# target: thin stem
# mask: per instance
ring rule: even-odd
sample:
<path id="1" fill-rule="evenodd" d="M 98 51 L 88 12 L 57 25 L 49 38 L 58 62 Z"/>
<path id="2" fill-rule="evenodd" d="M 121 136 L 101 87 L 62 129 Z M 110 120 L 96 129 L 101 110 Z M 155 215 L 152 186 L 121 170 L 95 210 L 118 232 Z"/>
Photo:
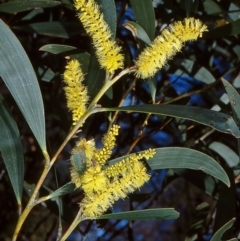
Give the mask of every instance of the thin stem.
<path id="1" fill-rule="evenodd" d="M 43 154 L 46 159 L 45 162 L 45 166 L 43 171 L 40 177 L 33 193 L 29 200 L 29 201 L 23 212 L 19 217 L 16 228 L 14 232 L 13 238 L 12 241 L 16 241 L 19 232 L 25 220 L 30 212 L 34 206 L 38 203 L 36 199 L 38 193 L 48 173 L 57 158 L 57 157 L 64 147 L 72 137 L 79 128 L 81 125 L 87 118 L 91 113 L 90 111 L 84 114 L 80 119 L 77 124 L 70 132 L 62 144 L 59 148 L 54 156 L 51 161 L 47 152 L 48 151 L 43 151 Z"/>
<path id="2" fill-rule="evenodd" d="M 135 66 L 127 68 L 122 71 L 112 79 L 107 79 L 102 87 L 98 93 L 93 100 L 89 107 L 91 109 L 95 106 L 100 99 L 111 86 L 116 82 L 123 76 L 126 74 L 128 74 L 135 71 Z"/>
<path id="3" fill-rule="evenodd" d="M 53 165 L 56 160 L 58 156 L 66 145 L 71 139 L 80 127 L 85 121 L 92 113 L 92 109 L 88 108 L 87 110 L 79 120 L 77 123 L 69 133 L 57 151 L 53 157 L 50 163 L 51 167 Z"/>
<path id="4" fill-rule="evenodd" d="M 81 216 L 82 211 L 81 208 L 80 208 L 74 220 L 68 229 L 61 238 L 60 241 L 65 241 L 74 230 L 81 221 L 82 221 Z"/>
<path id="5" fill-rule="evenodd" d="M 101 111 L 101 108 L 99 108 L 98 109 L 97 104 L 100 99 L 111 86 L 124 75 L 134 71 L 134 67 L 130 67 L 122 71 L 112 79 L 110 81 L 108 74 L 107 76 L 103 86 L 102 87 L 89 106 L 87 112 L 96 113 Z M 81 216 L 81 209 L 80 209 L 77 215 L 72 223 L 68 229 L 60 240 L 61 241 L 65 241 L 68 237 L 73 231 L 80 222 L 82 221 Z"/>
<path id="6" fill-rule="evenodd" d="M 45 159 L 46 164 L 44 165 L 49 165 L 50 163 L 50 158 L 48 152 L 45 150 L 42 151 L 42 152 Z"/>
<path id="7" fill-rule="evenodd" d="M 104 84 L 101 89 L 92 102 L 84 114 L 79 120 L 78 122 L 69 133 L 55 154 L 51 160 L 50 159 L 48 154 L 46 150 L 43 150 L 43 154 L 45 158 L 45 166 L 43 171 L 40 177 L 33 193 L 29 200 L 29 201 L 24 210 L 22 214 L 20 215 L 14 232 L 12 241 L 16 241 L 17 237 L 22 226 L 28 215 L 34 206 L 39 203 L 37 199 L 36 198 L 39 191 L 49 171 L 53 165 L 56 160 L 58 156 L 65 146 L 74 135 L 87 118 L 93 113 L 97 113 L 94 109 L 96 105 L 99 100 L 108 89 L 111 86 L 119 79 L 124 75 L 126 74 L 134 71 L 134 67 L 130 67 L 122 71 L 111 80 L 106 80 Z M 76 224 L 77 216 L 74 221 L 61 240 L 61 241 L 67 239 L 66 234 L 70 235 L 69 234 L 73 231 L 69 231 L 73 226 L 78 224 L 80 221 Z"/>
<path id="8" fill-rule="evenodd" d="M 21 215 L 22 211 L 22 204 L 20 203 L 18 203 L 18 211 L 19 217 Z"/>
<path id="9" fill-rule="evenodd" d="M 19 217 L 16 227 L 15 231 L 14 232 L 12 241 L 16 241 L 18 234 L 25 220 L 32 209 L 35 205 L 35 199 L 41 186 L 47 175 L 50 168 L 49 168 L 50 166 L 49 165 L 45 165 L 44 169 L 39 180 L 33 193 L 28 203 L 23 212 Z"/>
<path id="10" fill-rule="evenodd" d="M 125 100 L 127 96 L 135 86 L 136 84 L 137 78 L 135 78 L 129 87 L 124 94 L 120 102 L 119 103 L 118 107 L 122 107 L 121 106 Z M 119 112 L 120 111 L 116 111 L 113 116 L 109 125 L 108 132 L 109 132 L 111 127 L 116 119 Z"/>

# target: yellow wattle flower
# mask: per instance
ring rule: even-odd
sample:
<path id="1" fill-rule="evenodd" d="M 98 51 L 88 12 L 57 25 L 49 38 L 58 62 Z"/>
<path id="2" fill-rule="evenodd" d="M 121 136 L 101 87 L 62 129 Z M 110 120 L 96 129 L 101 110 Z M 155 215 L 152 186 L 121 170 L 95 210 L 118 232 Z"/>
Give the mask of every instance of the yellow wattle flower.
<path id="1" fill-rule="evenodd" d="M 136 62 L 136 76 L 145 79 L 153 76 L 156 72 L 162 68 L 171 57 L 181 50 L 182 47 L 185 42 L 191 40 L 195 40 L 199 37 L 201 37 L 203 32 L 207 30 L 207 26 L 203 24 L 200 20 L 192 18 L 185 18 L 183 22 L 179 21 L 173 23 L 163 30 L 160 36 L 157 37 L 150 46 L 145 48 L 138 58 Z"/>
<path id="2" fill-rule="evenodd" d="M 133 192 L 150 179 L 150 175 L 147 174 L 147 170 L 143 163 L 140 160 L 144 158 L 147 160 L 155 155 L 155 150 L 150 149 L 143 152 L 131 155 L 117 163 L 107 167 L 104 166 L 110 157 L 115 144 L 116 144 L 116 136 L 118 135 L 120 126 L 116 125 L 113 125 L 109 132 L 105 136 L 103 139 L 103 147 L 100 149 L 96 149 L 94 140 L 87 141 L 83 139 L 78 142 L 72 152 L 74 154 L 84 151 L 86 156 L 86 170 L 80 174 L 75 170 L 75 167 L 72 162 L 71 173 L 72 182 L 77 186 L 83 189 L 85 196 L 80 205 L 82 209 L 82 215 L 91 219 L 94 219 L 101 215 L 114 204 L 114 202 L 121 198 L 125 198 L 128 194 Z"/>
<path id="3" fill-rule="evenodd" d="M 113 179 L 108 179 L 110 180 L 106 188 L 102 189 L 98 192 L 93 192 L 85 196 L 85 197 L 80 204 L 83 209 L 83 214 L 84 216 L 92 219 L 96 218 L 102 214 L 116 202 L 117 200 L 126 198 L 128 194 L 133 192 L 140 187 L 146 182 L 150 179 L 150 175 L 148 175 L 146 171 L 146 167 L 140 162 L 136 159 L 135 161 L 136 154 L 133 158 L 134 162 L 133 165 L 128 166 L 129 170 L 128 173 L 121 177 L 118 176 Z M 126 162 L 124 165 L 128 165 Z"/>
<path id="4" fill-rule="evenodd" d="M 117 163 L 113 165 L 112 165 L 105 169 L 106 176 L 107 176 L 110 178 L 121 176 L 125 176 L 132 172 L 134 165 L 135 165 L 139 163 L 144 167 L 144 165 L 140 162 L 138 161 L 144 158 L 148 160 L 150 158 L 154 156 L 156 150 L 150 149 L 148 150 L 147 150 L 142 153 L 133 154 Z"/>
<path id="5" fill-rule="evenodd" d="M 103 147 L 95 152 L 94 157 L 101 166 L 103 166 L 110 157 L 112 153 L 112 149 L 114 148 L 116 140 L 116 136 L 117 136 L 119 132 L 119 128 L 121 128 L 117 125 L 113 125 L 109 132 L 106 135 L 103 139 Z"/>
<path id="6" fill-rule="evenodd" d="M 101 169 L 101 166 L 98 165 L 87 169 L 83 175 L 81 179 L 82 183 L 82 187 L 86 195 L 94 193 L 98 193 L 108 188 L 109 181 L 108 179 L 104 174 Z"/>
<path id="7" fill-rule="evenodd" d="M 100 13 L 99 6 L 92 0 L 75 0 L 75 7 L 78 12 L 79 10 L 79 18 L 82 23 L 84 28 L 91 38 L 92 38 L 97 57 L 101 67 L 106 69 L 110 73 L 114 72 L 115 70 L 123 67 L 124 56 L 120 53 L 121 49 L 116 43 L 113 39 L 112 34 L 107 23 L 104 19 L 103 14 Z"/>
<path id="8" fill-rule="evenodd" d="M 72 60 L 67 63 L 66 68 L 66 69 L 63 75 L 63 79 L 66 84 L 64 88 L 66 95 L 67 102 L 67 106 L 72 112 L 73 125 L 75 125 L 77 122 L 82 116 L 86 110 L 86 108 L 89 98 L 88 94 L 87 87 L 83 85 L 84 74 L 83 73 L 81 69 L 80 64 L 77 60 Z"/>
<path id="9" fill-rule="evenodd" d="M 97 194 L 87 195 L 84 198 L 81 202 L 80 204 L 83 211 L 83 216 L 86 217 L 93 219 L 99 216 L 105 212 L 108 208 L 112 206 L 115 201 L 112 197 L 113 187 L 114 189 L 113 185 L 110 185 L 105 191 Z"/>

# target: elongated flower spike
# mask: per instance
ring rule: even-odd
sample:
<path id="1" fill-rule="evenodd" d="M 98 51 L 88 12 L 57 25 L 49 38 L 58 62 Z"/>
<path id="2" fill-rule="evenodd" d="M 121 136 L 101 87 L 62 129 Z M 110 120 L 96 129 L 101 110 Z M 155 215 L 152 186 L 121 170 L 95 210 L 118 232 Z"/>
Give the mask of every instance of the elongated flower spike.
<path id="1" fill-rule="evenodd" d="M 101 215 L 117 201 L 118 199 L 126 197 L 128 193 L 132 193 L 150 179 L 150 175 L 147 174 L 147 170 L 143 163 L 140 160 L 144 158 L 147 160 L 155 155 L 155 150 L 150 149 L 141 153 L 133 154 L 119 162 L 108 167 L 104 167 L 108 158 L 109 159 L 116 141 L 116 137 L 118 133 L 119 126 L 114 125 L 111 129 L 105 136 L 103 139 L 103 146 L 101 149 L 97 149 L 93 140 L 89 141 L 83 139 L 77 143 L 75 148 L 73 149 L 72 154 L 75 154 L 79 151 L 85 151 L 86 157 L 86 171 L 81 175 L 76 171 L 74 165 L 70 168 L 72 181 L 77 187 L 82 187 L 85 195 L 84 199 L 80 203 L 84 217 L 94 219 Z"/>
<path id="2" fill-rule="evenodd" d="M 66 87 L 64 87 L 64 88 L 66 95 L 67 102 L 67 106 L 72 112 L 73 125 L 75 125 L 77 122 L 79 120 L 86 110 L 87 103 L 89 99 L 88 93 L 87 89 L 83 84 L 84 75 L 77 60 L 72 60 L 67 63 L 65 73 L 64 71 L 63 77 L 65 84 L 66 82 Z"/>
<path id="3" fill-rule="evenodd" d="M 121 49 L 112 38 L 112 34 L 109 27 L 107 23 L 104 19 L 102 14 L 100 13 L 99 6 L 92 0 L 75 0 L 75 7 L 78 12 L 79 10 L 79 18 L 82 23 L 84 28 L 93 40 L 93 44 L 96 51 L 96 55 L 101 67 L 106 69 L 109 73 L 113 73 L 115 70 L 123 67 L 124 56 L 120 53 Z"/>
<path id="4" fill-rule="evenodd" d="M 145 48 L 138 58 L 136 62 L 136 76 L 145 79 L 153 76 L 156 72 L 162 68 L 171 57 L 181 50 L 182 47 L 185 42 L 191 40 L 195 40 L 199 37 L 201 37 L 203 32 L 207 30 L 207 26 L 203 24 L 200 20 L 192 18 L 185 18 L 183 22 L 179 21 L 170 24 L 168 28 L 166 28 L 162 31 L 161 35 L 157 37 L 149 47 Z"/>
<path id="5" fill-rule="evenodd" d="M 131 193 L 142 186 L 146 182 L 150 179 L 150 175 L 147 174 L 147 170 L 143 163 L 138 160 L 144 158 L 148 159 L 154 156 L 156 150 L 150 150 L 147 151 L 140 154 L 134 154 L 127 158 L 117 163 L 102 171 L 103 176 L 107 177 L 107 182 L 103 184 L 105 186 L 99 185 L 99 189 L 95 188 L 92 192 L 85 192 L 85 197 L 80 204 L 83 209 L 83 215 L 89 218 L 94 219 L 102 214 L 109 208 L 114 204 L 114 202 L 121 198 L 123 199 L 126 198 L 127 194 Z M 82 187 L 84 188 L 84 184 Z"/>
<path id="6" fill-rule="evenodd" d="M 117 125 L 113 125 L 113 126 L 103 139 L 103 147 L 95 152 L 94 157 L 101 166 L 103 166 L 110 157 L 112 153 L 112 149 L 114 148 L 116 140 L 116 136 L 117 136 L 119 132 L 119 128 L 121 128 Z"/>

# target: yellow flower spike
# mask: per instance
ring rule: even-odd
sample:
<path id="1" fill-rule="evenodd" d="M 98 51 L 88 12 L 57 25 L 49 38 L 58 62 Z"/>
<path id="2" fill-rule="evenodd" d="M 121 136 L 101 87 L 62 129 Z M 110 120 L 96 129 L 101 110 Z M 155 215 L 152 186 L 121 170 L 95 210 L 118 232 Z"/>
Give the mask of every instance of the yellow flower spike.
<path id="1" fill-rule="evenodd" d="M 132 171 L 134 174 L 131 179 L 131 182 L 132 186 L 136 189 L 140 187 L 146 182 L 150 179 L 150 175 L 148 173 L 147 175 L 147 170 L 143 163 L 139 162 L 135 162 L 132 168 Z"/>
<path id="2" fill-rule="evenodd" d="M 105 190 L 106 191 L 94 195 L 94 194 L 90 196 L 85 196 L 85 198 L 81 201 L 80 206 L 82 207 L 83 211 L 83 215 L 84 217 L 88 217 L 92 219 L 94 219 L 96 218 L 105 212 L 108 208 L 112 206 L 115 200 L 113 199 L 112 195 L 113 189 L 111 188 L 109 188 Z"/>
<path id="3" fill-rule="evenodd" d="M 116 136 L 118 135 L 120 126 L 116 125 L 113 125 L 109 132 L 104 136 L 103 141 L 103 147 L 95 152 L 94 158 L 102 167 L 110 157 L 112 153 L 112 149 L 114 148 L 116 140 Z"/>
<path id="4" fill-rule="evenodd" d="M 114 204 L 114 202 L 121 198 L 126 198 L 127 194 L 133 192 L 150 179 L 150 175 L 147 174 L 147 170 L 143 163 L 139 160 L 143 158 L 148 159 L 154 156 L 155 150 L 150 149 L 137 154 L 133 154 L 121 161 L 109 167 L 105 168 L 104 165 L 110 156 L 116 141 L 116 136 L 118 135 L 120 126 L 114 124 L 113 126 L 103 139 L 103 148 L 98 150 L 96 149 L 94 140 L 87 141 L 84 139 L 80 140 L 72 151 L 72 155 L 77 154 L 82 151 L 84 151 L 86 156 L 86 169 L 81 175 L 74 170 L 74 165 L 72 166 L 71 171 L 72 182 L 75 183 L 76 187 L 82 187 L 85 195 L 84 199 L 81 201 L 80 205 L 82 209 L 82 216 L 94 219 L 101 215 Z"/>
<path id="5" fill-rule="evenodd" d="M 138 161 L 144 158 L 147 160 L 151 158 L 155 155 L 156 151 L 154 149 L 150 149 L 141 153 L 135 154 L 133 154 L 117 163 L 113 165 L 112 165 L 105 169 L 105 172 L 108 177 L 109 178 L 121 176 L 127 176 L 132 170 L 134 165 L 140 165 L 144 167 L 145 168 L 144 165 L 140 162 Z"/>
<path id="6" fill-rule="evenodd" d="M 90 195 L 94 192 L 98 193 L 108 188 L 108 184 L 109 182 L 108 178 L 103 174 L 105 173 L 101 171 L 101 167 L 98 165 L 99 166 L 94 166 L 86 170 L 81 180 L 82 182 L 82 188 L 87 196 L 89 193 Z"/>
<path id="7" fill-rule="evenodd" d="M 82 180 L 78 173 L 74 167 L 75 166 L 71 166 L 70 169 L 71 180 L 73 184 L 74 183 L 76 187 L 76 188 L 80 188 L 82 184 Z"/>
<path id="8" fill-rule="evenodd" d="M 96 218 L 105 212 L 109 208 L 113 205 L 114 202 L 121 198 L 123 199 L 126 198 L 127 194 L 133 192 L 140 187 L 146 182 L 150 179 L 150 175 L 147 174 L 145 166 L 139 161 L 135 161 L 129 168 L 128 175 L 122 177 L 116 180 L 114 180 L 110 183 L 108 183 L 107 188 L 103 189 L 99 193 L 94 192 L 90 195 L 86 195 L 82 202 L 80 204 L 83 209 L 83 215 L 92 219 Z"/>
<path id="9" fill-rule="evenodd" d="M 163 30 L 160 36 L 157 37 L 149 47 L 145 48 L 138 58 L 136 62 L 136 66 L 137 68 L 136 72 L 136 76 L 145 79 L 151 77 L 166 64 L 167 60 L 168 60 L 175 54 L 180 51 L 184 42 L 191 40 L 195 40 L 199 37 L 201 37 L 203 32 L 207 30 L 207 26 L 203 24 L 200 20 L 192 18 L 185 18 L 183 22 L 179 21 L 170 24 L 168 28 Z"/>
<path id="10" fill-rule="evenodd" d="M 115 201 L 119 200 L 121 198 L 126 198 L 127 194 L 126 190 L 123 188 L 121 183 L 117 181 L 110 184 L 109 184 L 108 188 L 101 192 L 97 194 L 94 194 L 90 196 L 86 196 L 82 201 L 80 204 L 83 209 L 83 216 L 88 217 L 92 219 L 96 218 L 105 212 L 109 208 L 113 205 Z"/>
<path id="11" fill-rule="evenodd" d="M 86 110 L 86 108 L 89 98 L 87 89 L 83 84 L 84 75 L 77 60 L 72 60 L 67 63 L 65 72 L 64 72 L 63 76 L 64 82 L 68 85 L 64 88 L 66 95 L 67 102 L 67 106 L 72 112 L 73 125 L 75 125 L 77 122 L 79 120 Z"/>
<path id="12" fill-rule="evenodd" d="M 90 168 L 86 171 L 82 180 L 82 187 L 85 192 L 85 196 L 80 204 L 83 211 L 83 216 L 89 218 L 94 219 L 103 214 L 106 210 L 112 206 L 114 202 L 121 198 L 126 198 L 127 194 L 133 192 L 140 187 L 151 178 L 147 173 L 147 169 L 139 160 L 143 158 L 149 159 L 151 157 L 155 154 L 155 150 L 148 150 L 138 154 L 134 154 L 122 161 L 107 168 L 106 170 L 102 171 L 99 165 L 95 167 Z M 110 174 L 112 170 L 118 170 L 114 175 L 114 179 L 112 175 L 106 175 L 111 169 Z M 101 179 L 104 175 L 107 179 L 106 183 L 101 181 Z"/>
<path id="13" fill-rule="evenodd" d="M 79 18 L 82 23 L 84 28 L 93 40 L 93 44 L 96 51 L 96 55 L 101 67 L 106 69 L 109 73 L 113 73 L 115 70 L 123 67 L 124 56 L 120 53 L 121 49 L 112 38 L 112 34 L 107 23 L 106 22 L 103 17 L 103 14 L 100 13 L 99 6 L 92 0 L 75 0 L 75 7 L 79 12 Z"/>

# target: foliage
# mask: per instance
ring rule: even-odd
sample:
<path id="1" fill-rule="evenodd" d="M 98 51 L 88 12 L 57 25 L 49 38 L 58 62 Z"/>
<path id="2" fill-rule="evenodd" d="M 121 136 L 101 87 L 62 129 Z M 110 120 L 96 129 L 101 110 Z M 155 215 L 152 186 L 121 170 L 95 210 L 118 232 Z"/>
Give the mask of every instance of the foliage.
<path id="1" fill-rule="evenodd" d="M 68 240 L 92 239 L 111 240 L 210 240 L 237 240 L 239 233 L 239 210 L 240 124 L 240 98 L 238 92 L 240 78 L 239 17 L 240 6 L 237 0 L 222 2 L 211 0 L 196 1 L 186 0 L 131 0 L 127 1 L 93 0 L 29 1 L 10 1 L 0 3 L 0 54 L 1 58 L 0 73 L 1 78 L 0 115 L 1 184 L 0 239 L 37 240 L 57 239 L 64 240 L 72 233 Z M 125 199 L 115 203 L 120 197 Z M 101 203 L 105 199 L 105 206 Z"/>

